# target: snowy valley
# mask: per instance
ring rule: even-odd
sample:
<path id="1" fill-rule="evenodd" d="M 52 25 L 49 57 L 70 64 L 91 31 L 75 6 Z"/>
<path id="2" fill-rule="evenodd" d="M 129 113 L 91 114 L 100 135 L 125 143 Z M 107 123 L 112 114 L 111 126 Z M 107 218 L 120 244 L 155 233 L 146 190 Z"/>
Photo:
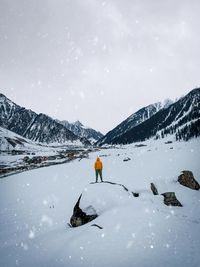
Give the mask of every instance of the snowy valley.
<path id="1" fill-rule="evenodd" d="M 104 136 L 100 133 L 84 126 L 78 121 L 71 124 L 66 121 L 60 122 L 42 114 L 36 114 L 17 105 L 3 95 L 0 95 L 0 144 L 1 148 L 0 175 L 0 267 L 22 266 L 39 267 L 77 267 L 81 266 L 100 267 L 161 267 L 200 267 L 199 249 L 200 245 L 200 166 L 199 162 L 200 148 L 199 107 L 200 91 L 198 87 L 176 102 L 167 101 L 164 106 L 158 103 L 140 109 Z M 102 159 L 103 165 L 103 182 L 95 183 L 94 163 L 98 155 Z M 179 177 L 186 174 L 195 179 L 196 186 L 192 189 L 181 184 Z M 156 186 L 157 196 L 152 193 L 152 186 Z"/>
<path id="2" fill-rule="evenodd" d="M 43 1 L 16 1 L 0 0 L 0 267 L 200 267 L 200 81 L 199 77 L 200 61 L 200 1 L 109 0 Z"/>
<path id="3" fill-rule="evenodd" d="M 186 142 L 168 142 L 171 140 L 152 140 L 142 143 L 107 149 L 96 152 L 90 153 L 88 158 L 78 159 L 65 164 L 25 172 L 1 179 L 0 194 L 1 199 L 0 212 L 0 233 L 1 237 L 0 244 L 0 266 L 4 267 L 19 266 L 48 266 L 53 267 L 68 266 L 72 267 L 85 266 L 99 267 L 104 266 L 131 267 L 167 266 L 198 267 L 200 260 L 199 252 L 200 242 L 200 198 L 199 191 L 187 188 L 176 182 L 182 170 L 188 170 L 192 171 L 196 180 L 200 183 L 200 168 L 198 159 L 200 153 L 199 138 Z M 70 228 L 68 224 L 73 213 L 73 209 L 79 197 L 82 192 L 84 197 L 81 208 L 87 208 L 93 205 L 99 215 L 96 219 L 80 227 Z M 129 191 L 125 191 L 121 186 L 104 183 L 89 184 L 95 181 L 93 165 L 98 154 L 104 163 L 103 176 L 104 180 L 124 185 Z M 166 192 L 175 192 L 177 198 L 184 207 L 176 207 L 166 206 L 163 202 L 163 198 L 160 194 Z M 157 186 L 159 195 L 153 195 L 150 188 L 151 181 Z M 134 197 L 130 192 L 137 192 L 140 197 Z M 99 225 L 102 229 L 92 225 Z"/>

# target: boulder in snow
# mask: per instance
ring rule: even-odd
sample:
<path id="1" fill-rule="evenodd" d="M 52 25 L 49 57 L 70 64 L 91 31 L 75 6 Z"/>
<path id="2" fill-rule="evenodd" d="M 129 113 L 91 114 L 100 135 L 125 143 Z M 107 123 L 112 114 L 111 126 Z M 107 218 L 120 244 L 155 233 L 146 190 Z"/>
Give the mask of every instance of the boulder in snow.
<path id="1" fill-rule="evenodd" d="M 168 206 L 177 206 L 182 207 L 182 205 L 178 200 L 176 197 L 175 192 L 166 192 L 162 194 L 160 194 L 164 196 L 164 204 Z"/>
<path id="2" fill-rule="evenodd" d="M 132 195 L 135 197 L 139 197 L 139 193 L 132 192 Z"/>
<path id="3" fill-rule="evenodd" d="M 131 192 L 123 185 L 106 181 L 101 183 L 92 183 L 88 185 L 80 196 L 74 208 L 72 218 L 71 216 L 70 223 L 72 227 L 80 226 L 89 222 L 95 219 L 102 214 L 107 211 L 119 206 L 124 206 L 126 202 L 130 202 Z"/>
<path id="4" fill-rule="evenodd" d="M 174 142 L 171 141 L 166 141 L 165 144 L 170 144 Z"/>
<path id="5" fill-rule="evenodd" d="M 122 160 L 125 162 L 131 160 L 131 158 L 127 157 Z"/>
<path id="6" fill-rule="evenodd" d="M 95 219 L 98 215 L 97 216 L 96 212 L 92 206 L 88 206 L 85 211 L 82 210 L 79 205 L 80 205 L 80 201 L 82 196 L 82 194 L 81 194 L 74 208 L 72 218 L 71 216 L 70 223 L 72 227 L 75 227 L 80 226 L 89 222 Z"/>
<path id="7" fill-rule="evenodd" d="M 154 184 L 154 183 L 149 184 L 151 185 L 151 189 L 154 195 L 158 195 L 158 191 L 155 185 Z"/>
<path id="8" fill-rule="evenodd" d="M 136 144 L 135 147 L 141 147 L 148 146 L 146 144 Z"/>
<path id="9" fill-rule="evenodd" d="M 179 175 L 178 180 L 178 182 L 182 185 L 190 188 L 195 190 L 199 190 L 200 189 L 200 185 L 199 184 L 195 179 L 192 172 L 187 170 L 183 170 L 181 175 Z"/>

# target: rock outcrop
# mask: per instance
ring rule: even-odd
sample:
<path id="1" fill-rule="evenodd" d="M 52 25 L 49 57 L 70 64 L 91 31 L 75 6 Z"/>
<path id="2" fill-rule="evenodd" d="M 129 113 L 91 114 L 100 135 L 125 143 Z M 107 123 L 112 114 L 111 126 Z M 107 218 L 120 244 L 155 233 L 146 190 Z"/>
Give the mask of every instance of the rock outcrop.
<path id="1" fill-rule="evenodd" d="M 182 205 L 176 197 L 175 192 L 167 192 L 160 194 L 164 196 L 164 204 L 168 206 L 177 206 L 182 207 Z"/>
<path id="2" fill-rule="evenodd" d="M 184 170 L 180 176 L 179 174 L 178 181 L 181 185 L 185 186 L 194 190 L 198 190 L 200 189 L 200 185 L 199 184 L 195 179 L 192 172 L 187 170 Z"/>
<path id="3" fill-rule="evenodd" d="M 127 157 L 122 160 L 125 162 L 131 160 L 131 158 Z"/>
<path id="4" fill-rule="evenodd" d="M 133 196 L 133 192 L 129 191 L 124 185 L 111 182 L 105 181 L 101 183 L 91 183 L 85 187 L 77 202 L 74 207 L 72 215 L 70 219 L 70 226 L 75 227 L 83 225 L 90 222 L 109 210 L 111 210 L 116 207 L 123 206 L 130 202 L 130 200 Z M 98 225 L 94 222 L 95 226 Z M 136 193 L 138 197 L 140 195 Z"/>
<path id="5" fill-rule="evenodd" d="M 88 211 L 90 207 L 90 213 L 94 213 L 92 214 L 88 214 L 81 209 L 79 205 L 80 205 L 80 201 L 82 196 L 82 194 L 81 194 L 74 208 L 72 218 L 71 216 L 70 223 L 72 227 L 77 227 L 85 224 L 95 219 L 95 218 L 99 216 L 96 213 L 96 212 L 92 206 L 88 207 Z"/>
<path id="6" fill-rule="evenodd" d="M 139 197 L 139 193 L 132 192 L 132 195 L 135 197 Z"/>
<path id="7" fill-rule="evenodd" d="M 151 189 L 154 195 L 158 195 L 158 191 L 155 185 L 154 184 L 154 183 L 149 184 L 151 185 Z"/>

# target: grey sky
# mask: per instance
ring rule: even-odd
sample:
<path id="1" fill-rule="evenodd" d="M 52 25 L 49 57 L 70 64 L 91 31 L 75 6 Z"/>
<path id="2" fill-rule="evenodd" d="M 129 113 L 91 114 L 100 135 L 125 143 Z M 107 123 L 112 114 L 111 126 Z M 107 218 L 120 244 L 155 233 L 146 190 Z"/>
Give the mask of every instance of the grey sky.
<path id="1" fill-rule="evenodd" d="M 200 0 L 112 0 L 108 1 L 90 0 L 0 0 L 0 91 L 17 103 L 38 112 L 42 112 L 55 118 L 73 121 L 78 119 L 84 123 L 105 133 L 139 108 L 154 102 L 183 95 L 199 85 L 200 55 Z"/>

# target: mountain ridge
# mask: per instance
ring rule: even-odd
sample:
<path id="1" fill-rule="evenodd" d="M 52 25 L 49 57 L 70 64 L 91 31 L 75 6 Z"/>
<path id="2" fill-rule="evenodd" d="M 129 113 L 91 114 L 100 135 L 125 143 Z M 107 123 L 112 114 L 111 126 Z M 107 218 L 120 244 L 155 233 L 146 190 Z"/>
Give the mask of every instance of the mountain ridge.
<path id="1" fill-rule="evenodd" d="M 63 120 L 65 121 L 60 121 L 58 122 L 65 126 L 68 130 L 72 131 L 74 134 L 83 138 L 85 138 L 91 142 L 92 144 L 96 142 L 101 138 L 103 137 L 103 134 L 100 132 L 93 129 L 89 127 L 84 126 L 79 120 L 78 120 L 73 123 L 68 122 L 70 121 Z"/>
<path id="2" fill-rule="evenodd" d="M 42 113 L 37 114 L 37 113 L 29 109 L 20 106 L 12 101 L 4 95 L 0 93 L 0 115 L 1 113 L 0 122 L 0 126 L 33 141 L 38 142 L 50 144 L 51 143 L 65 143 L 69 142 L 72 143 L 74 142 L 80 145 L 90 145 L 89 141 L 83 138 L 80 138 L 73 133 L 65 127 L 47 115 Z"/>
<path id="3" fill-rule="evenodd" d="M 200 116 L 200 88 L 195 88 L 186 95 L 167 107 L 162 108 L 147 119 L 140 123 L 130 126 L 130 130 L 126 128 L 120 135 L 117 135 L 118 128 L 125 122 L 127 123 L 129 118 L 135 114 L 141 113 L 141 111 L 149 106 L 141 109 L 127 118 L 127 119 L 117 126 L 96 143 L 97 145 L 110 144 L 124 144 L 136 142 L 145 140 L 153 137 L 157 138 L 161 138 L 169 134 L 174 134 L 177 141 L 178 140 L 187 140 L 194 136 L 199 136 L 200 134 L 199 122 Z M 189 127 L 185 124 L 191 122 Z M 187 110 L 190 114 L 186 114 Z M 189 107 L 192 110 L 188 111 Z M 174 121 L 175 125 L 172 125 Z M 183 105 L 183 108 L 180 107 Z M 193 120 L 196 119 L 196 121 Z"/>

